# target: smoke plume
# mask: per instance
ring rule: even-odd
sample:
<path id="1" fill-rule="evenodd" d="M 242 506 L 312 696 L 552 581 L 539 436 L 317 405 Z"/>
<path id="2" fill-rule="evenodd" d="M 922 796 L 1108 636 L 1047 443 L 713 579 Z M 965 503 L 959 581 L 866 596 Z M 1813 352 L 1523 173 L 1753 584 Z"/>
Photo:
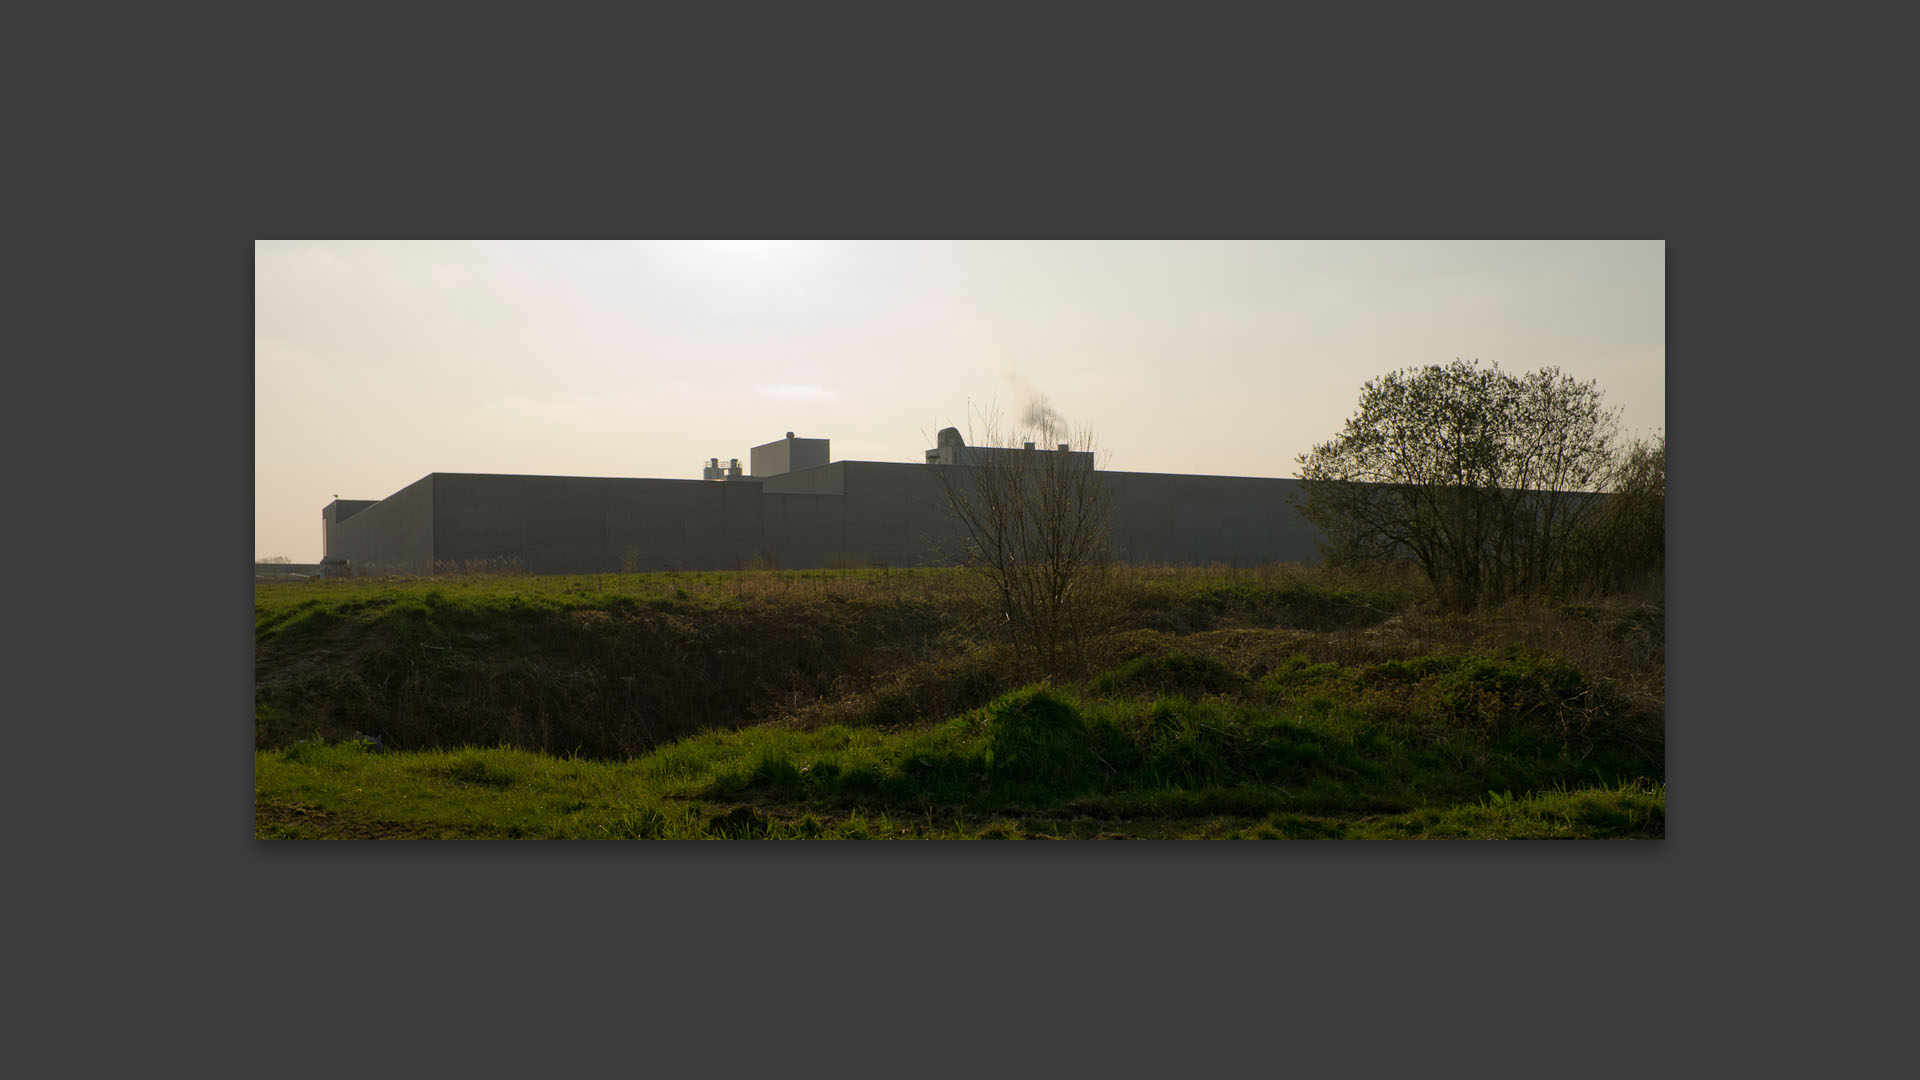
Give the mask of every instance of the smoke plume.
<path id="1" fill-rule="evenodd" d="M 1050 439 L 1064 435 L 1069 429 L 1067 419 L 1054 408 L 1046 395 L 1037 391 L 1029 379 L 1017 371 L 1003 370 L 1000 375 L 1016 392 L 1016 413 L 1022 426 Z"/>

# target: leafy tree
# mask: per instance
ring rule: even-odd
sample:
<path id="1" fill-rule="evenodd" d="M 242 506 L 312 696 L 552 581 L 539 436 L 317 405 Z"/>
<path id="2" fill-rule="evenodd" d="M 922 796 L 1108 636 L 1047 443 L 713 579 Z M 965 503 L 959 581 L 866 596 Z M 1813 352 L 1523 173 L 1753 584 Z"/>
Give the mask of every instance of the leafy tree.
<path id="1" fill-rule="evenodd" d="M 1664 433 L 1647 440 L 1634 440 L 1622 450 L 1610 493 L 1594 515 L 1582 539 L 1586 578 L 1592 588 L 1602 592 L 1624 592 L 1651 586 L 1663 592 L 1665 545 L 1665 479 L 1666 447 Z"/>
<path id="2" fill-rule="evenodd" d="M 1578 569 L 1570 555 L 1600 503 L 1616 465 L 1617 411 L 1605 408 L 1595 382 L 1582 382 L 1553 368 L 1519 375 L 1456 360 L 1452 364 L 1403 369 L 1364 383 L 1358 410 L 1339 435 L 1298 458 L 1304 489 L 1300 510 L 1323 534 L 1322 551 L 1329 561 L 1357 563 L 1410 559 L 1426 575 L 1444 604 L 1462 610 L 1512 595 L 1567 589 Z"/>

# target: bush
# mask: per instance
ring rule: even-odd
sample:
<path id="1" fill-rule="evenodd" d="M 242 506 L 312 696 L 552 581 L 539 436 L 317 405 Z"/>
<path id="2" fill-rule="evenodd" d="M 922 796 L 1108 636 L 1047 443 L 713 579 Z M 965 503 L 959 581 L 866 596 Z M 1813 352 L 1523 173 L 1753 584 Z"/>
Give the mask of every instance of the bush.
<path id="1" fill-rule="evenodd" d="M 1117 778 L 1133 759 L 1133 745 L 1107 721 L 1085 722 L 1074 705 L 1044 688 L 1034 687 L 998 698 L 987 707 L 988 748 L 983 756 L 990 779 L 997 784 L 1029 785 L 1046 789 L 1050 795 L 1063 796 L 1091 790 Z"/>
<path id="2" fill-rule="evenodd" d="M 1217 661 L 1207 657 L 1177 652 L 1165 655 L 1141 657 L 1098 677 L 1093 684 L 1095 689 L 1108 692 L 1121 691 L 1157 695 L 1174 694 L 1228 694 L 1237 691 L 1245 682 L 1244 678 Z"/>

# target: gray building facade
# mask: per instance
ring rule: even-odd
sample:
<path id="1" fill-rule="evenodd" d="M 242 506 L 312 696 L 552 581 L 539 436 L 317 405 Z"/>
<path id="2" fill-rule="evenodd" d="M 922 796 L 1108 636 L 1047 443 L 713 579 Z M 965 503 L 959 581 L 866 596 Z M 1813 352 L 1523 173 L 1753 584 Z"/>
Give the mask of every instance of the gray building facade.
<path id="1" fill-rule="evenodd" d="M 965 469 L 993 454 L 1063 453 L 1076 465 L 1093 466 L 1091 453 L 1067 449 L 965 447 L 944 431 L 925 463 L 829 461 L 828 440 L 786 438 L 751 450 L 751 475 L 708 467 L 708 479 L 694 480 L 439 473 L 428 475 L 383 500 L 337 500 L 323 508 L 324 560 L 333 566 L 344 560 L 354 571 L 420 574 L 506 563 L 534 573 L 734 569 L 752 565 L 797 569 L 866 565 L 910 567 L 948 563 L 959 539 L 936 469 Z M 1298 480 L 1101 471 L 1109 502 L 1114 557 L 1136 564 L 1240 565 L 1318 561 L 1317 534 L 1289 500 L 1301 490 Z"/>

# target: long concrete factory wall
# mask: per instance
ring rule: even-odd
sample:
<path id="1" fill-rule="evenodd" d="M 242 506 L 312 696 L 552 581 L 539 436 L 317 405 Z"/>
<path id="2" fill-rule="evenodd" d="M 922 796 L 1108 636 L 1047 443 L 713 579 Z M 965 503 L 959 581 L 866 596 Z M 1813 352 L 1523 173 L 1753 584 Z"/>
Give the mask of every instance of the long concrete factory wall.
<path id="1" fill-rule="evenodd" d="M 511 561 L 535 573 L 731 569 L 755 563 L 796 569 L 858 564 L 898 566 L 935 565 L 949 561 L 959 536 L 934 469 L 915 463 L 842 461 L 753 480 L 668 480 L 436 473 L 328 528 L 327 551 L 361 569 L 383 568 L 419 572 Z M 1134 563 L 1234 564 L 1317 560 L 1316 533 L 1288 501 L 1301 482 L 1281 479 L 1103 472 L 1111 508 L 1111 537 L 1117 558 Z"/>
<path id="2" fill-rule="evenodd" d="M 1289 479 L 1108 472 L 1102 473 L 1111 507 L 1110 530 L 1116 557 L 1125 562 L 1146 563 L 1257 565 L 1272 562 L 1317 562 L 1317 532 L 1288 500 L 1301 490 L 1301 481 Z"/>
<path id="3" fill-rule="evenodd" d="M 434 476 L 434 554 L 437 561 L 458 567 L 495 560 L 517 560 L 525 571 L 536 573 L 615 571 L 630 565 L 639 570 L 732 568 L 754 559 L 762 544 L 761 495 L 757 482 L 637 479 L 442 473 Z"/>
<path id="4" fill-rule="evenodd" d="M 341 520 L 328 520 L 324 548 L 329 558 L 343 558 L 359 569 L 422 574 L 434 572 L 434 499 L 435 475 L 428 475 L 383 500 L 360 509 Z M 359 500 L 341 500 L 335 505 L 353 507 Z"/>

